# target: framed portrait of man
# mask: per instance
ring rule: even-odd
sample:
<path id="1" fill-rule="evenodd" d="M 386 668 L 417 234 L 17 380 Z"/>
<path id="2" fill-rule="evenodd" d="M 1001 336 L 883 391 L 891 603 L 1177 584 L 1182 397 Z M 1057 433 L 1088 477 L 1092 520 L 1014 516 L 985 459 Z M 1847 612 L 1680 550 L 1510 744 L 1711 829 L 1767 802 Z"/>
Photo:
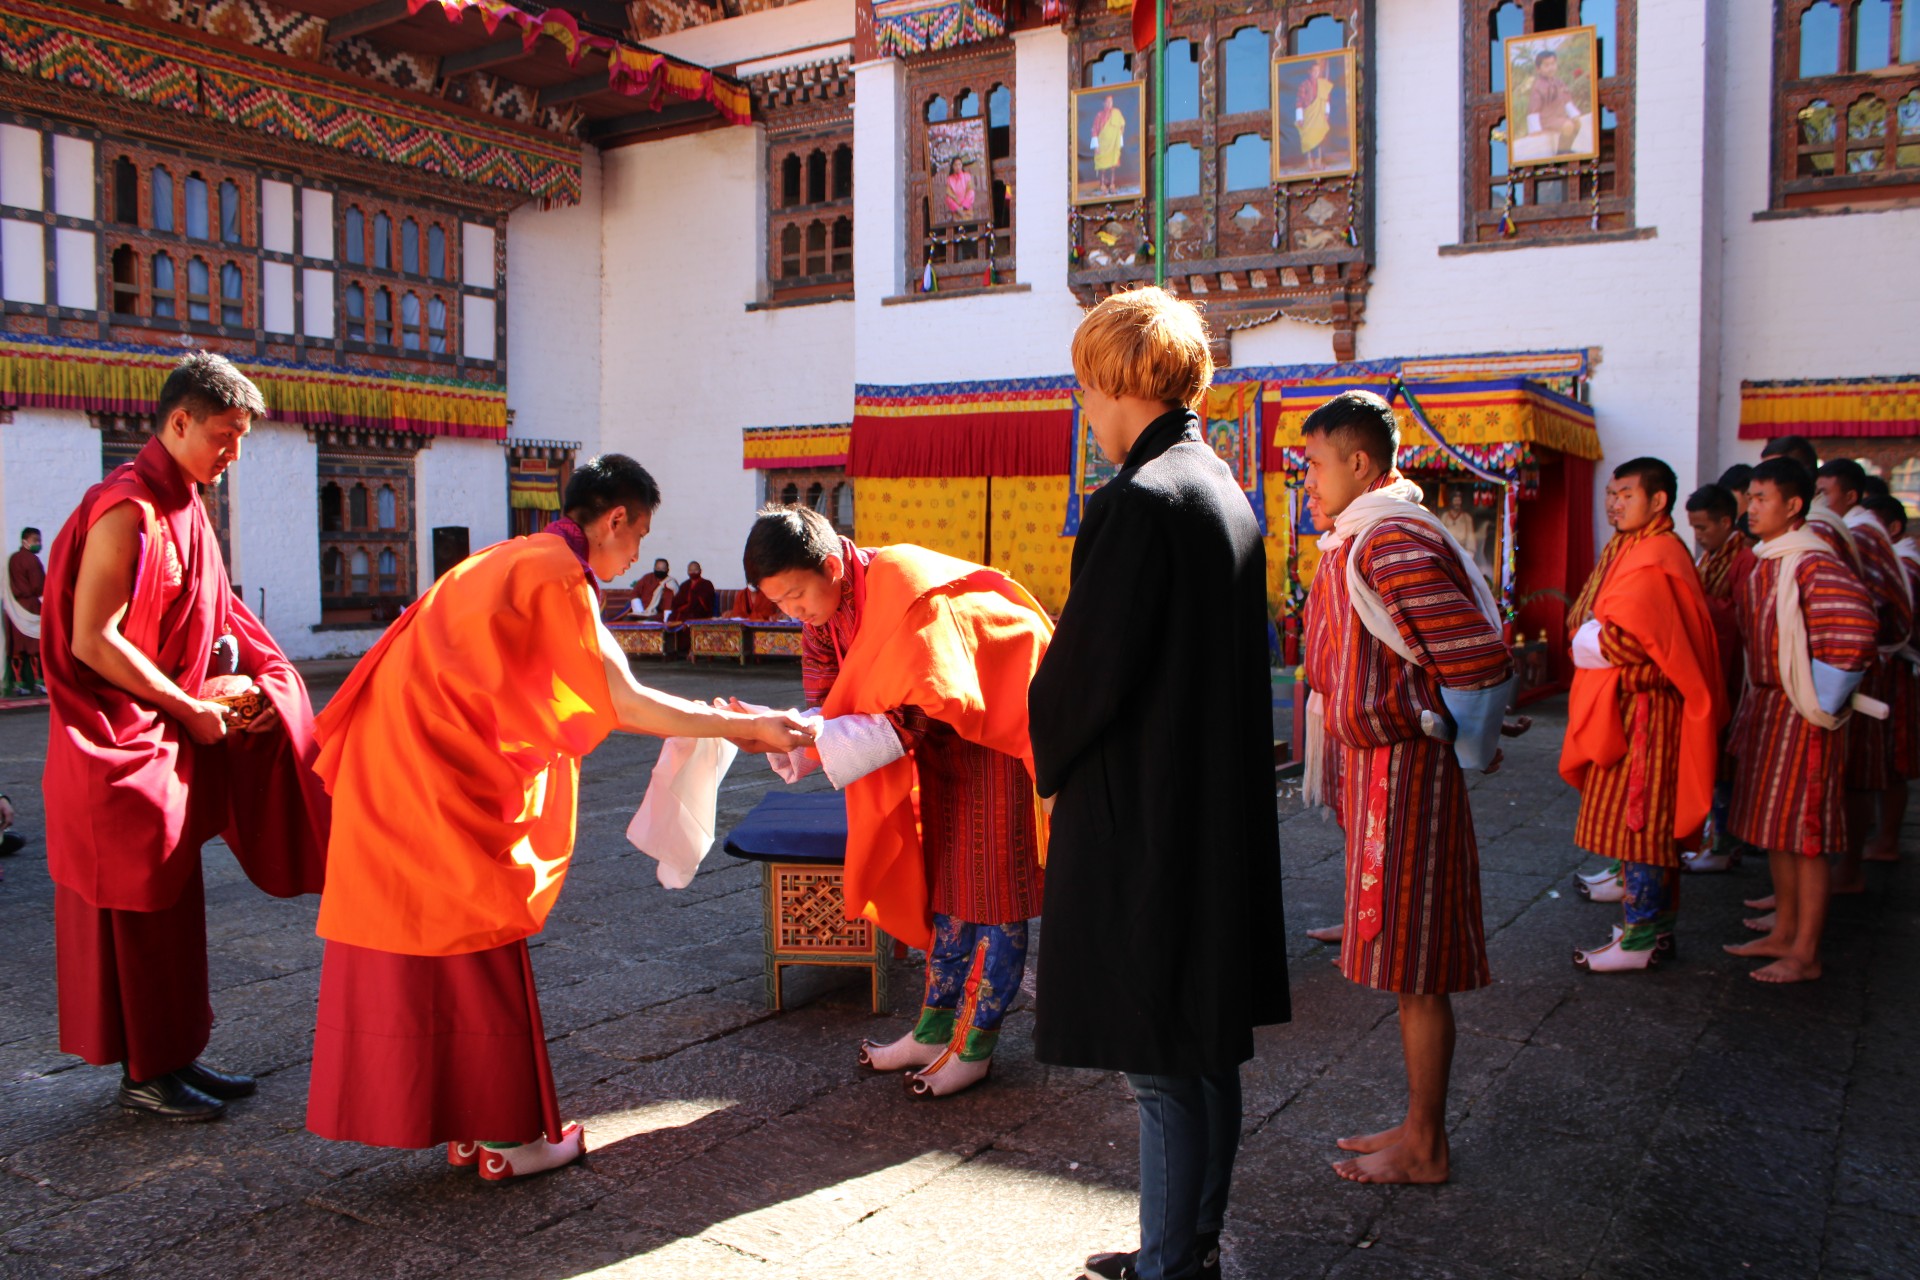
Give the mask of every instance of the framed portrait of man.
<path id="1" fill-rule="evenodd" d="M 1353 174 L 1357 168 L 1355 53 L 1351 48 L 1336 51 L 1278 58 L 1272 64 L 1272 134 L 1277 144 L 1271 149 L 1273 181 L 1280 183 Z"/>
<path id="2" fill-rule="evenodd" d="M 1506 132 L 1509 162 L 1513 167 L 1597 159 L 1599 126 L 1596 28 L 1580 27 L 1506 38 L 1504 45 L 1508 107 Z"/>
<path id="3" fill-rule="evenodd" d="M 989 175 L 986 125 L 983 119 L 978 117 L 927 124 L 927 152 L 931 175 L 928 191 L 931 226 L 944 227 L 987 222 L 991 220 L 993 199 Z"/>
<path id="4" fill-rule="evenodd" d="M 1071 202 L 1076 205 L 1138 200 L 1145 194 L 1143 148 L 1144 82 L 1133 81 L 1076 90 L 1072 92 L 1070 113 L 1074 159 Z"/>

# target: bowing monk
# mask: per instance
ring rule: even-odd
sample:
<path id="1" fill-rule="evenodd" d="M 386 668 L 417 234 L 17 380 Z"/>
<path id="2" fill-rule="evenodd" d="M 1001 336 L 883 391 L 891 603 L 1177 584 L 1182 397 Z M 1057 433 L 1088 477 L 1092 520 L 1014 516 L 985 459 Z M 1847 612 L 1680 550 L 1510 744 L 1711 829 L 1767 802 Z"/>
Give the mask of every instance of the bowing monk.
<path id="1" fill-rule="evenodd" d="M 1656 458 L 1638 458 L 1617 466 L 1605 492 L 1606 517 L 1616 531 L 1569 613 L 1575 671 L 1569 698 L 1569 724 L 1558 765 L 1563 778 L 1582 792 L 1574 843 L 1621 864 L 1625 922 L 1603 946 L 1574 952 L 1575 966 L 1594 972 L 1640 972 L 1671 953 L 1678 902 L 1681 845 L 1696 843 L 1711 809 L 1720 731 L 1726 716 L 1723 675 L 1712 618 L 1700 577 L 1670 517 L 1678 482 L 1670 466 Z"/>
<path id="2" fill-rule="evenodd" d="M 1726 948 L 1732 954 L 1771 960 L 1751 976 L 1770 983 L 1798 982 L 1820 977 L 1819 945 L 1831 886 L 1824 856 L 1841 853 L 1849 842 L 1844 794 L 1847 719 L 1855 691 L 1875 657 L 1876 611 L 1865 587 L 1803 520 L 1815 495 L 1813 476 L 1789 457 L 1773 457 L 1756 467 L 1749 483 L 1748 518 L 1760 563 L 1740 591 L 1739 608 L 1747 682 L 1731 733 L 1731 749 L 1739 761 L 1728 824 L 1735 838 L 1767 850 L 1777 903 L 1768 934 L 1755 942 Z"/>
<path id="3" fill-rule="evenodd" d="M 581 1126 L 561 1124 L 526 940 L 541 929 L 564 880 L 574 840 L 579 761 L 611 732 L 732 737 L 746 748 L 795 748 L 810 737 L 790 715 L 738 715 L 649 690 L 633 681 L 626 657 L 600 620 L 595 579 L 608 582 L 632 566 L 661 496 L 651 476 L 630 458 L 613 453 L 582 463 L 567 484 L 563 516 L 538 533 L 486 548 L 451 570 L 393 624 L 336 694 L 315 726 L 322 749 L 316 768 L 334 798 L 335 824 L 317 931 L 326 939 L 307 1123 L 321 1137 L 403 1148 L 448 1144 L 449 1161 L 496 1181 L 559 1167 L 583 1152 Z"/>
<path id="4" fill-rule="evenodd" d="M 1004 573 L 907 544 L 869 551 L 838 535 L 824 516 L 805 506 L 764 508 L 755 519 L 742 556 L 746 579 L 802 624 L 802 678 L 807 700 L 822 718 L 818 744 L 802 756 L 772 763 L 790 781 L 819 766 L 845 795 L 849 823 L 844 894 L 849 918 L 864 916 L 895 938 L 927 951 L 926 991 L 916 1027 L 889 1044 L 862 1043 L 860 1062 L 879 1071 L 907 1071 L 916 1095 L 951 1095 L 986 1078 L 1006 1011 L 1019 992 L 1027 954 L 1028 920 L 1040 910 L 1045 832 L 1034 795 L 1026 690 L 1053 633 L 1045 610 Z"/>
<path id="5" fill-rule="evenodd" d="M 305 685 L 267 631 L 234 594 L 198 489 L 219 482 L 264 406 L 257 388 L 222 357 L 199 352 L 180 362 L 161 388 L 155 433 L 135 457 L 88 491 L 53 543 L 44 603 L 43 659 L 51 702 L 46 777 L 48 862 L 54 883 L 61 1049 L 95 1064 L 121 1064 L 120 1106 L 172 1120 L 208 1120 L 256 1088 L 253 1079 L 216 1070 L 199 1061 L 212 1029 L 200 847 L 221 835 L 255 884 L 278 897 L 321 890 L 328 823 L 326 799 L 309 767 L 316 751 Z M 240 729 L 241 710 L 212 700 L 217 694 L 252 703 L 252 719 Z"/>
<path id="6" fill-rule="evenodd" d="M 1302 426 L 1309 497 L 1333 520 L 1308 600 L 1306 662 L 1309 684 L 1324 701 L 1320 722 L 1341 745 L 1338 813 L 1346 833 L 1348 876 L 1340 967 L 1349 980 L 1396 994 L 1410 1096 L 1405 1120 L 1387 1131 L 1338 1142 L 1355 1157 L 1334 1166 L 1341 1177 L 1360 1182 L 1434 1183 L 1450 1174 L 1445 1109 L 1456 1030 L 1449 996 L 1489 984 L 1476 845 L 1462 768 L 1497 768 L 1497 742 L 1514 675 L 1496 603 L 1470 556 L 1420 503 L 1420 489 L 1397 473 L 1398 427 L 1391 408 L 1376 394 L 1343 392 L 1311 414 Z M 1310 712 L 1309 761 L 1321 752 Z"/>

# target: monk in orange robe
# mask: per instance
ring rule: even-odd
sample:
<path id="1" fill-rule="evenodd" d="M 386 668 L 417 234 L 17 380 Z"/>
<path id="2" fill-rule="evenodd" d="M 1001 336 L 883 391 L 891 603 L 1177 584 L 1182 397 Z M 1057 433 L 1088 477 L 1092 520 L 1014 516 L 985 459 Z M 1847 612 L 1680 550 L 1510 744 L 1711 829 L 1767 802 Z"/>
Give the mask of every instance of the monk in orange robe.
<path id="1" fill-rule="evenodd" d="M 607 455 L 582 463 L 568 483 L 563 516 L 539 533 L 487 548 L 451 571 L 394 623 L 318 718 L 319 772 L 335 800 L 331 867 L 316 930 L 326 939 L 307 1125 L 320 1136 L 395 1148 L 448 1144 L 449 1160 L 496 1181 L 560 1166 L 583 1151 L 580 1127 L 561 1123 L 525 938 L 540 931 L 564 881 L 574 839 L 579 761 L 611 731 L 732 738 L 746 749 L 796 749 L 811 738 L 791 713 L 737 714 L 654 692 L 634 683 L 625 656 L 600 621 L 595 578 L 608 582 L 631 567 L 660 498 L 655 481 L 630 457 Z"/>
<path id="2" fill-rule="evenodd" d="M 1682 844 L 1696 842 L 1711 807 L 1720 732 L 1726 718 L 1724 680 L 1711 613 L 1697 572 L 1669 514 L 1678 486 L 1672 468 L 1656 458 L 1637 458 L 1617 467 L 1606 489 L 1606 511 L 1616 533 L 1569 614 L 1576 671 L 1569 699 L 1569 722 L 1559 766 L 1563 779 L 1583 792 L 1574 843 L 1620 863 L 1626 922 L 1604 946 L 1574 952 L 1574 964 L 1595 973 L 1644 970 L 1672 951 Z"/>
<path id="3" fill-rule="evenodd" d="M 315 754 L 310 703 L 300 677 L 265 629 L 234 594 L 198 487 L 219 482 L 264 406 L 258 389 L 222 357 L 199 353 L 184 359 L 160 389 L 154 438 L 86 494 L 53 543 L 42 618 L 50 720 L 45 776 L 48 869 L 53 881 L 61 1049 L 96 1064 L 122 1064 L 119 1106 L 171 1120 L 209 1120 L 256 1088 L 252 1078 L 218 1071 L 199 1061 L 211 1031 L 201 847 L 221 835 L 255 885 L 278 897 L 319 892 L 324 871 L 329 806 L 309 766 Z M 247 714 L 215 698 L 242 698 Z"/>

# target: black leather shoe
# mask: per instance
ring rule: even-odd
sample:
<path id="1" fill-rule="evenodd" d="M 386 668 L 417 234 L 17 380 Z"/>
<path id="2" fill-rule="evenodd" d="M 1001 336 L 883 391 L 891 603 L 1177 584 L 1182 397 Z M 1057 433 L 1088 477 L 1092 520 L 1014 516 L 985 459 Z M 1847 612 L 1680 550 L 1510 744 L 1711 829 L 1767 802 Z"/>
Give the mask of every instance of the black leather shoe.
<path id="1" fill-rule="evenodd" d="M 124 1076 L 118 1092 L 117 1101 L 122 1108 L 149 1113 L 163 1119 L 178 1122 L 196 1122 L 216 1119 L 224 1113 L 227 1104 L 204 1093 L 182 1080 L 179 1073 L 171 1073 L 146 1082 L 135 1082 Z"/>
<path id="2" fill-rule="evenodd" d="M 256 1080 L 249 1076 L 221 1072 L 197 1061 L 189 1066 L 172 1074 L 181 1081 L 209 1097 L 223 1101 L 229 1101 L 250 1096 L 256 1092 Z"/>
<path id="3" fill-rule="evenodd" d="M 0 834 L 0 856 L 10 856 L 16 853 L 29 842 L 26 838 L 13 831 L 9 830 Z"/>
<path id="4" fill-rule="evenodd" d="M 1134 1269 L 1137 1251 L 1123 1253 L 1113 1252 L 1098 1253 L 1088 1257 L 1085 1264 L 1085 1275 L 1105 1280 L 1135 1280 L 1137 1273 Z"/>

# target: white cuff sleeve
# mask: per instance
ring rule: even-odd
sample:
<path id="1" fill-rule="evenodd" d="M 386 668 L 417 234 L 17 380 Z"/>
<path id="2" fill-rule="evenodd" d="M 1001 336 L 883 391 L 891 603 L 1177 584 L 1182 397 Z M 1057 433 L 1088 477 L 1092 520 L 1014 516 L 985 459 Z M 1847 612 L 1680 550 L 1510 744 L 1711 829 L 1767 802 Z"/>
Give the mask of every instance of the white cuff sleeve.
<path id="1" fill-rule="evenodd" d="M 856 714 L 836 717 L 823 722 L 815 745 L 830 781 L 836 789 L 842 789 L 852 782 L 902 758 L 906 752 L 891 722 L 882 714 Z"/>
<path id="2" fill-rule="evenodd" d="M 1600 649 L 1601 623 L 1595 619 L 1589 619 L 1576 632 L 1571 644 L 1572 657 L 1576 667 L 1583 669 L 1606 669 L 1612 665 L 1603 656 Z"/>
<path id="3" fill-rule="evenodd" d="M 1847 671 L 1813 658 L 1811 664 L 1813 681 L 1819 705 L 1829 715 L 1837 715 L 1846 708 L 1864 677 L 1865 672 Z"/>
<path id="4" fill-rule="evenodd" d="M 1536 133 L 1541 131 L 1541 121 L 1538 113 L 1529 113 L 1526 119 L 1528 133 Z"/>

